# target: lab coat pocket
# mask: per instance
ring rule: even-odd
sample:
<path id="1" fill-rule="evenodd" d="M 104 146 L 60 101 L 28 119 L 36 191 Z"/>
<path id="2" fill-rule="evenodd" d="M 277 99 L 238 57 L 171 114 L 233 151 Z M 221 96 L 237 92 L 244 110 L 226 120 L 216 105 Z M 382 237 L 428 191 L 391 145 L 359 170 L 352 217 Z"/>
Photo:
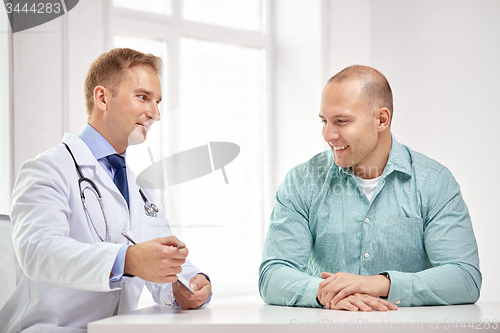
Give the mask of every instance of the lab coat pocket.
<path id="1" fill-rule="evenodd" d="M 157 217 L 140 216 L 141 228 L 141 237 L 142 241 L 146 241 L 160 237 L 165 237 L 166 233 L 166 230 L 168 230 L 168 236 L 171 235 L 167 222 L 165 219 Z"/>
<path id="2" fill-rule="evenodd" d="M 387 219 L 381 229 L 381 234 L 379 238 L 379 244 L 382 254 L 386 257 L 384 261 L 388 263 L 388 270 L 397 270 L 407 272 L 416 272 L 427 268 L 428 261 L 424 246 L 423 231 L 423 218 L 418 218 L 396 217 Z"/>

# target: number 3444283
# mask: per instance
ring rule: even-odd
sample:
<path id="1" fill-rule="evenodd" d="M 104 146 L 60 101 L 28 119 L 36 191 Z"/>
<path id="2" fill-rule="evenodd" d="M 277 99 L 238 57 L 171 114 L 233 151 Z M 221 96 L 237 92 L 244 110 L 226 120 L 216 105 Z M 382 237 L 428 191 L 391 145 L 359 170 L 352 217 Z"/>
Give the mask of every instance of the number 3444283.
<path id="1" fill-rule="evenodd" d="M 18 3 L 14 5 L 11 3 L 6 3 L 5 6 L 8 14 L 15 13 L 20 13 L 45 14 L 60 13 L 62 9 L 61 4 L 57 2 L 53 3 L 34 3 L 30 5 L 26 3 L 22 4 L 23 3 Z"/>

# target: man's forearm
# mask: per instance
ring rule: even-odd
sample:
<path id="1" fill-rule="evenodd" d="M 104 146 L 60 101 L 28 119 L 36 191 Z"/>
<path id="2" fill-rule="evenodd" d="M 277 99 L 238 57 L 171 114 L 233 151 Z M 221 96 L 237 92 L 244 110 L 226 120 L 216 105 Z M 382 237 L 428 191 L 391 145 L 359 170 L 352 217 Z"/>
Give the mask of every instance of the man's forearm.
<path id="1" fill-rule="evenodd" d="M 464 265 L 448 264 L 416 273 L 405 273 L 393 271 L 388 271 L 391 278 L 391 288 L 388 296 L 388 300 L 400 306 L 448 305 L 457 304 L 467 304 L 474 303 L 478 300 L 480 293 L 480 287 L 482 278 L 479 270 L 472 266 L 466 264 Z"/>
<path id="2" fill-rule="evenodd" d="M 273 263 L 270 260 L 261 265 L 259 280 L 259 287 L 260 293 L 264 301 L 269 304 L 291 306 L 318 307 L 321 305 L 316 302 L 316 296 L 319 284 L 323 279 L 311 276 L 286 265 Z"/>

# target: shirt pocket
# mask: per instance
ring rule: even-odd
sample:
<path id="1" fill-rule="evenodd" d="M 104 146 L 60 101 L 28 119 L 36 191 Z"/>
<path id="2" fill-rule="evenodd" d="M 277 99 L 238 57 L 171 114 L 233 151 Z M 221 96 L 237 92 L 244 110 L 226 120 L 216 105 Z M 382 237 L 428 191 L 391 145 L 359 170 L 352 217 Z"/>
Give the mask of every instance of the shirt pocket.
<path id="1" fill-rule="evenodd" d="M 423 218 L 396 217 L 387 219 L 381 229 L 381 234 L 378 238 L 380 243 L 379 244 L 383 257 L 383 261 L 388 264 L 387 270 L 396 270 L 406 272 L 416 272 L 421 270 L 427 268 L 427 256 L 425 250 L 423 236 Z"/>

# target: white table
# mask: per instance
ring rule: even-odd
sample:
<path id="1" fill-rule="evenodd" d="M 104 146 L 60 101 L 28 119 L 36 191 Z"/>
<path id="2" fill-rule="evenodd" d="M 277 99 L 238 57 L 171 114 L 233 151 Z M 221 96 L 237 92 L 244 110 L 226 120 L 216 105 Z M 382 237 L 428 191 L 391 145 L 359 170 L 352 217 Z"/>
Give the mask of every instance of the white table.
<path id="1" fill-rule="evenodd" d="M 160 332 L 191 333 L 256 332 L 260 333 L 297 332 L 309 332 L 316 331 L 323 332 L 340 331 L 371 332 L 395 331 L 414 332 L 500 332 L 500 303 L 481 303 L 471 305 L 401 308 L 396 311 L 363 313 L 307 308 L 287 307 L 263 305 L 210 305 L 198 310 L 181 310 L 163 306 L 154 306 L 135 311 L 129 314 L 117 316 L 90 323 L 88 327 L 88 333 L 108 333 L 112 332 L 127 333 L 137 332 L 152 333 Z"/>

